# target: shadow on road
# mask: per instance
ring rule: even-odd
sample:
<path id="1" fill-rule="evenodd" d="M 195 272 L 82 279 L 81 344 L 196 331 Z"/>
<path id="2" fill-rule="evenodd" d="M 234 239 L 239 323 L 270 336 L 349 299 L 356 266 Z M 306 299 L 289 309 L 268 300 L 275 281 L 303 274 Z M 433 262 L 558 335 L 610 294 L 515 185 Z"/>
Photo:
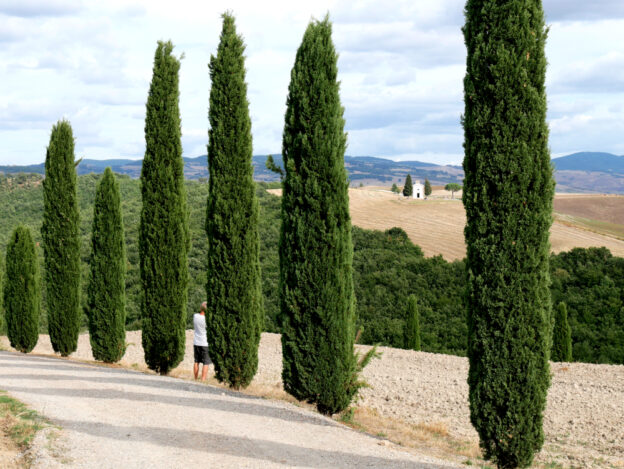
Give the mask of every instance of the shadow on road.
<path id="1" fill-rule="evenodd" d="M 216 387 L 188 382 L 179 379 L 145 375 L 136 372 L 79 364 L 66 365 L 62 363 L 57 367 L 53 364 L 25 363 L 23 359 L 39 361 L 41 357 L 12 356 L 5 353 L 0 353 L 0 370 L 7 367 L 14 368 L 50 369 L 55 371 L 59 368 L 79 374 L 78 376 L 69 374 L 26 374 L 0 373 L 0 388 L 10 392 L 25 392 L 34 394 L 94 399 L 122 399 L 140 402 L 155 402 L 168 405 L 210 409 L 279 419 L 291 422 L 301 422 L 324 426 L 334 426 L 338 424 L 324 417 L 293 411 L 282 405 L 254 396 L 250 396 Z M 113 384 L 171 390 L 172 391 L 201 393 L 204 397 L 190 397 L 108 389 L 78 388 L 57 388 L 47 386 L 43 388 L 21 387 L 9 385 L 7 380 L 35 379 L 39 381 L 81 381 L 102 384 Z M 232 397 L 236 400 L 214 399 L 222 396 Z M 107 376 L 94 376 L 94 373 L 103 374 Z M 15 363 L 8 363 L 12 358 Z"/>
<path id="2" fill-rule="evenodd" d="M 423 463 L 416 466 L 414 462 L 403 459 L 393 459 L 305 447 L 265 440 L 231 436 L 199 431 L 174 430 L 169 428 L 124 426 L 69 420 L 55 420 L 64 428 L 102 438 L 124 441 L 143 441 L 166 447 L 203 451 L 207 453 L 227 455 L 257 459 L 276 463 L 303 465 L 316 468 L 339 467 L 403 468 L 418 469 L 441 469 L 443 466 Z"/>

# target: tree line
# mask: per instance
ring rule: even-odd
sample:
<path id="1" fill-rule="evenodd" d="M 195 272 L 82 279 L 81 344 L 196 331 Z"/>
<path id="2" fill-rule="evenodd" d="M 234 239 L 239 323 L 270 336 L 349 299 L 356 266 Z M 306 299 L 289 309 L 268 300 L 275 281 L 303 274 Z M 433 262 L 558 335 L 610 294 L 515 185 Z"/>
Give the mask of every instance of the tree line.
<path id="1" fill-rule="evenodd" d="M 343 165 L 346 141 L 331 23 L 326 19 L 309 23 L 295 59 L 288 94 L 283 139 L 285 169 L 280 240 L 279 323 L 282 334 L 284 389 L 297 398 L 315 404 L 321 413 L 333 414 L 346 408 L 362 385 L 358 374 L 374 354 L 374 349 L 361 359 L 355 353 L 355 307 L 352 272 L 352 248 L 347 176 Z M 236 389 L 248 386 L 257 370 L 257 353 L 264 317 L 258 229 L 258 205 L 253 177 L 251 131 L 242 38 L 236 31 L 233 15 L 225 12 L 217 54 L 209 59 L 210 81 L 208 163 L 209 177 L 205 229 L 208 245 L 205 267 L 208 331 L 216 378 Z M 167 375 L 184 357 L 188 293 L 189 216 L 183 170 L 179 100 L 179 58 L 173 54 L 173 43 L 159 41 L 154 58 L 153 74 L 146 105 L 145 132 L 146 145 L 141 174 L 141 205 L 138 235 L 142 343 L 148 368 Z M 73 134 L 69 122 L 62 120 L 53 127 L 46 155 L 41 235 L 43 247 L 48 330 L 54 351 L 65 357 L 76 350 L 81 318 L 80 230 Z M 125 294 L 126 259 L 118 183 L 109 167 L 97 187 L 94 205 L 89 281 L 85 309 L 94 357 L 107 362 L 119 361 L 125 350 L 126 299 Z M 22 352 L 33 349 L 36 337 L 23 347 L 15 341 L 15 327 L 25 329 L 27 322 L 13 316 L 33 319 L 27 333 L 37 335 L 40 303 L 38 283 L 17 285 L 14 277 L 37 277 L 35 248 L 28 228 L 18 226 L 8 247 L 6 301 L 9 338 Z M 20 264 L 25 271 L 18 275 L 13 266 Z M 23 298 L 31 300 L 22 308 Z"/>
<path id="2" fill-rule="evenodd" d="M 527 467 L 543 443 L 543 413 L 550 381 L 549 364 L 554 337 L 569 337 L 565 323 L 553 331 L 548 238 L 554 190 L 546 121 L 545 54 L 546 31 L 541 0 L 515 0 L 500 2 L 467 1 L 463 31 L 467 50 L 467 67 L 464 82 L 464 184 L 462 197 L 466 212 L 465 294 L 470 415 L 485 456 L 502 468 Z M 295 397 L 315 404 L 322 413 L 332 414 L 347 407 L 361 384 L 358 374 L 375 351 L 359 360 L 353 351 L 356 328 L 352 238 L 344 157 L 346 138 L 337 74 L 337 57 L 331 38 L 331 25 L 327 18 L 309 23 L 291 73 L 282 145 L 284 172 L 279 243 L 279 314 L 277 320 L 282 336 L 284 388 Z M 246 386 L 255 371 L 261 318 L 260 277 L 256 203 L 249 170 L 251 154 L 250 129 L 244 72 L 243 45 L 230 14 L 225 14 L 217 57 L 211 57 L 210 131 L 208 149 L 210 180 L 206 227 L 208 251 L 207 295 L 211 303 L 208 318 L 214 341 L 216 376 L 234 387 Z M 185 188 L 182 174 L 178 96 L 178 59 L 172 55 L 172 43 L 158 43 L 146 112 L 146 150 L 141 179 L 142 203 L 139 236 L 143 345 L 149 367 L 165 374 L 181 360 L 188 281 L 189 230 Z M 74 351 L 78 332 L 80 283 L 78 225 L 73 144 L 70 125 L 62 120 L 54 127 L 45 162 L 43 237 L 49 329 L 54 349 L 64 355 Z M 428 326 L 413 297 L 400 305 L 407 324 L 401 341 L 405 345 L 415 345 Z M 17 251 L 30 258 L 32 239 L 16 231 L 13 244 L 27 243 Z M 385 236 L 397 239 L 404 249 L 410 249 L 400 230 L 390 230 Z M 233 190 L 228 176 L 234 174 L 240 182 L 240 194 Z M 601 293 L 616 285 L 612 279 L 599 289 Z M 243 296 L 230 298 L 229 287 Z M 568 343 L 556 350 L 567 354 Z M 566 317 L 563 307 L 556 318 Z"/>

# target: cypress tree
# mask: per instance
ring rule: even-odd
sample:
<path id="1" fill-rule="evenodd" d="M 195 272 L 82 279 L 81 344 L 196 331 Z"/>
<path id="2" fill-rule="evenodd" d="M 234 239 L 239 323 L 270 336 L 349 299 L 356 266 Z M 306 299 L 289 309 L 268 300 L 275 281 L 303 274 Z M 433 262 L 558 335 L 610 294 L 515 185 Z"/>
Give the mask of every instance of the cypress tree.
<path id="1" fill-rule="evenodd" d="M 572 357 L 571 329 L 568 321 L 567 308 L 565 302 L 560 302 L 556 309 L 553 335 L 552 360 L 558 362 L 572 362 Z"/>
<path id="2" fill-rule="evenodd" d="M 45 178 L 43 182 L 44 209 L 43 222 L 41 230 L 44 251 L 46 296 L 49 336 L 54 351 L 66 357 L 76 350 L 81 317 L 80 298 L 80 256 L 79 217 L 76 186 L 76 174 L 74 156 L 74 141 L 71 127 L 68 121 L 62 120 L 53 126 L 49 145 L 47 149 L 45 165 Z"/>
<path id="3" fill-rule="evenodd" d="M 258 348 L 263 322 L 263 307 L 259 258 L 258 209 L 253 178 L 251 123 L 245 78 L 244 53 L 245 48 L 242 38 L 236 33 L 234 17 L 226 12 L 223 16 L 223 26 L 216 56 L 211 56 L 209 68 L 212 85 L 210 94 L 208 164 L 210 174 L 206 224 L 208 239 L 207 312 L 206 316 L 210 342 L 210 350 L 217 379 L 237 389 L 248 385 L 257 371 L 258 361 Z"/>
<path id="4" fill-rule="evenodd" d="M 107 167 L 96 189 L 92 230 L 92 251 L 90 259 L 90 277 L 87 291 L 88 295 L 87 311 L 92 352 L 95 359 L 110 363 L 119 362 L 125 351 L 125 253 L 123 223 L 120 203 L 119 186 L 111 169 Z"/>
<path id="5" fill-rule="evenodd" d="M 467 292 L 470 419 L 478 433 L 485 457 L 494 461 L 500 468 L 527 467 L 543 443 L 543 415 L 549 383 L 549 356 L 551 343 L 549 277 L 549 237 L 554 189 L 548 145 L 545 81 L 546 60 L 544 50 L 546 35 L 541 0 L 468 0 L 465 11 L 466 23 L 463 30 L 467 49 L 467 70 L 464 82 L 465 113 L 463 118 L 465 158 L 463 164 L 465 174 L 463 198 L 467 219 L 465 234 L 467 249 Z"/>
<path id="6" fill-rule="evenodd" d="M 3 335 L 5 331 L 4 328 L 5 327 L 4 316 L 3 294 L 0 294 L 0 335 Z M 0 256 L 0 292 L 3 292 L 3 282 L 4 268 L 2 256 Z"/>
<path id="7" fill-rule="evenodd" d="M 321 412 L 331 414 L 347 407 L 356 391 L 357 360 L 354 354 L 355 312 L 352 273 L 353 252 L 348 199 L 348 183 L 344 163 L 346 139 L 337 75 L 337 57 L 331 37 L 332 27 L 327 17 L 322 21 L 313 21 L 309 24 L 297 53 L 289 87 L 282 151 L 286 173 L 283 185 L 281 234 L 279 246 L 280 260 L 280 303 L 282 328 L 283 364 L 282 376 L 285 390 L 298 399 L 314 403 Z"/>
<path id="8" fill-rule="evenodd" d="M 405 348 L 418 351 L 421 349 L 420 326 L 418 309 L 416 295 L 409 295 L 408 302 L 404 334 L 405 344 Z"/>
<path id="9" fill-rule="evenodd" d="M 8 244 L 6 256 L 6 282 L 4 286 L 4 301 L 6 312 L 8 338 L 12 347 L 21 352 L 25 353 L 29 352 L 37 345 L 39 330 L 40 303 L 41 299 L 40 292 L 39 263 L 31 233 L 29 229 L 23 226 L 18 226 L 13 233 Z"/>
<path id="10" fill-rule="evenodd" d="M 413 194 L 413 185 L 412 181 L 411 176 L 409 173 L 406 178 L 403 190 L 403 195 L 407 197 L 411 197 Z"/>
<path id="11" fill-rule="evenodd" d="M 426 198 L 427 197 L 432 194 L 432 188 L 430 183 L 428 179 L 425 179 L 424 186 L 424 190 Z"/>
<path id="12" fill-rule="evenodd" d="M 184 183 L 179 106 L 178 74 L 180 62 L 172 53 L 173 43 L 159 41 L 154 58 L 153 76 L 146 105 L 145 138 L 146 146 L 141 175 L 142 206 L 139 233 L 140 270 L 143 292 L 141 308 L 142 314 L 142 340 L 147 366 L 157 372 L 165 375 L 183 359 L 185 347 L 185 329 L 188 277 L 187 255 L 190 246 L 186 194 Z"/>

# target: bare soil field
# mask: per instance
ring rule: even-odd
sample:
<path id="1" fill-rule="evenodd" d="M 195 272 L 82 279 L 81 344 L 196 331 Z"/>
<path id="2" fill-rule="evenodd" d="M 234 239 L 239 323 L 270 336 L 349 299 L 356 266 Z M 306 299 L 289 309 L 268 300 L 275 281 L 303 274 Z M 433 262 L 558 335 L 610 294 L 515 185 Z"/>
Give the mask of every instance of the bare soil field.
<path id="1" fill-rule="evenodd" d="M 351 216 L 354 225 L 369 229 L 385 230 L 395 226 L 403 228 L 413 242 L 421 247 L 426 256 L 442 255 L 446 259 L 451 261 L 464 258 L 466 253 L 463 231 L 466 221 L 465 213 L 461 199 L 461 193 L 455 193 L 455 199 L 450 199 L 450 193 L 441 189 L 436 189 L 428 200 L 416 200 L 406 199 L 389 191 L 361 188 L 349 190 Z M 556 194 L 555 207 L 562 215 L 555 213 L 555 220 L 551 229 L 551 248 L 553 252 L 567 251 L 575 247 L 607 247 L 614 255 L 624 257 L 624 236 L 618 236 L 618 227 L 624 232 L 624 196 L 615 196 Z M 595 223 L 583 222 L 575 213 L 594 218 Z M 615 227 L 604 225 L 605 219 L 614 220 Z M 281 194 L 280 188 L 268 191 L 277 195 Z"/>
<path id="2" fill-rule="evenodd" d="M 592 194 L 557 194 L 554 203 L 554 211 L 558 213 L 606 222 L 615 224 L 624 225 L 624 196 L 618 195 Z"/>
<path id="3" fill-rule="evenodd" d="M 477 434 L 469 422 L 467 374 L 468 368 L 467 358 L 380 347 L 381 358 L 372 361 L 363 374 L 371 388 L 364 389 L 350 423 L 357 428 L 365 428 L 374 435 L 392 440 L 408 450 L 457 463 L 480 464 Z M 608 468 L 624 466 L 624 366 L 571 363 L 552 363 L 552 383 L 549 393 L 544 423 L 546 438 L 544 447 L 536 460 L 535 467 L 559 467 Z M 281 343 L 279 334 L 264 333 L 260 344 L 258 373 L 246 393 L 296 402 L 282 391 L 281 374 Z M 146 371 L 139 331 L 127 332 L 128 348 L 120 364 L 124 367 Z M 192 331 L 187 331 L 186 354 L 184 361 L 170 374 L 175 377 L 192 378 Z M 88 335 L 82 333 L 74 359 L 92 360 Z M 53 355 L 48 336 L 42 334 L 33 353 Z M 8 349 L 7 339 L 2 337 L 0 343 Z M 366 346 L 357 346 L 362 353 L 370 348 Z M 210 372 L 209 384 L 217 384 Z"/>

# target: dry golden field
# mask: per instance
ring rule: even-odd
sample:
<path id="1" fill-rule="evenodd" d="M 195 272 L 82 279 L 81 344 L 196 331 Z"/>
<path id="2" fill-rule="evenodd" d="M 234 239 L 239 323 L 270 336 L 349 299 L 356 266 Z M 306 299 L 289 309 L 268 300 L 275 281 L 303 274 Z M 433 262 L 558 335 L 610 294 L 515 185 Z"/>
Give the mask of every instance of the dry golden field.
<path id="1" fill-rule="evenodd" d="M 353 224 L 362 228 L 384 230 L 396 226 L 403 228 L 413 242 L 421 247 L 426 256 L 441 255 L 448 260 L 465 258 L 465 247 L 463 231 L 466 220 L 460 191 L 452 201 L 450 192 L 435 188 L 428 200 L 408 200 L 381 188 L 364 187 L 350 190 L 350 207 Z M 554 220 L 551 232 L 551 247 L 554 252 L 567 251 L 575 247 L 607 247 L 614 255 L 624 257 L 624 196 L 615 196 L 564 194 L 556 194 Z M 276 189 L 269 192 L 279 195 L 282 190 Z"/>

